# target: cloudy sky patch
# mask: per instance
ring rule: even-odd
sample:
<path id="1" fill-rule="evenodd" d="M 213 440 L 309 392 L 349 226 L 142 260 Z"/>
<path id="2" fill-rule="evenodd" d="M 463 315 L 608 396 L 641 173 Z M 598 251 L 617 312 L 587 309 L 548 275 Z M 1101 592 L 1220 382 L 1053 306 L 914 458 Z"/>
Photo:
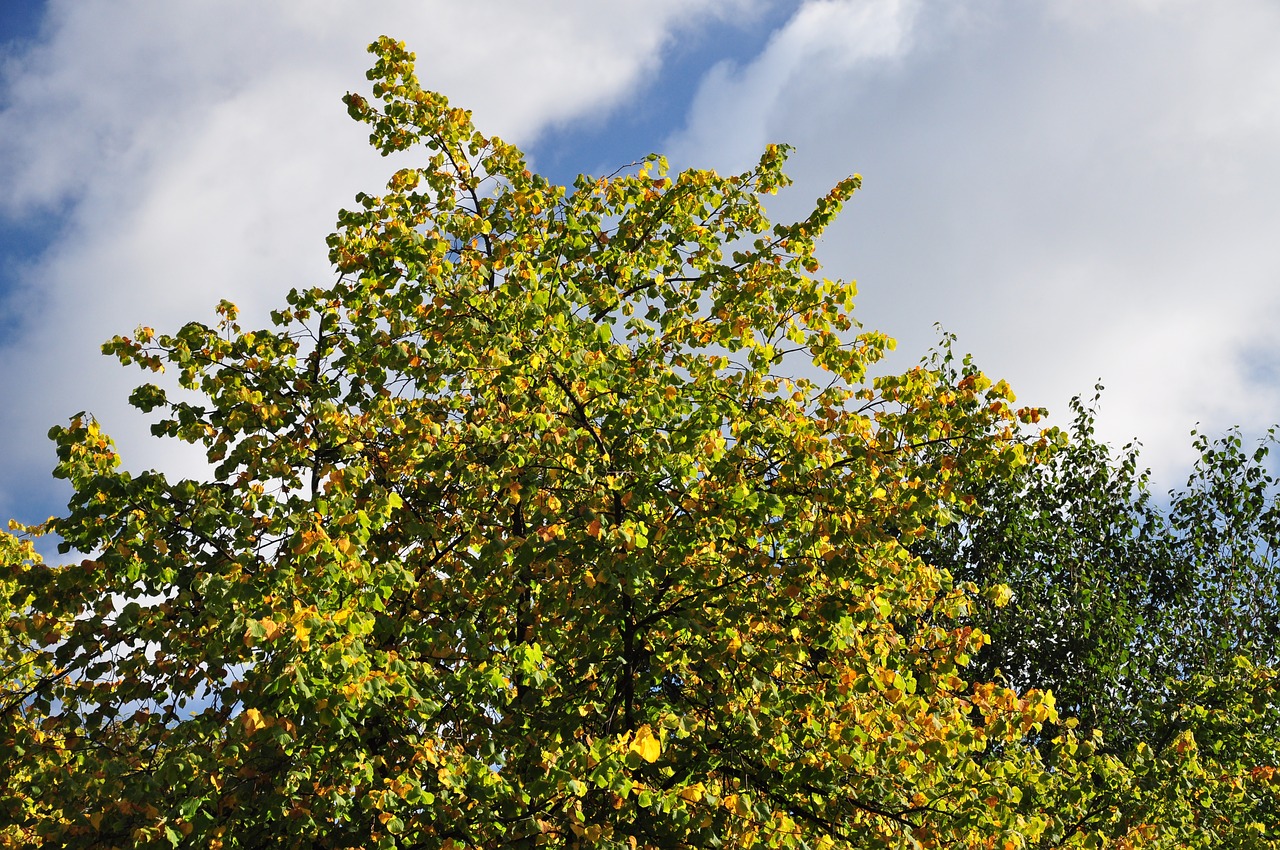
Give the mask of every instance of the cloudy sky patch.
<path id="1" fill-rule="evenodd" d="M 1276 384 L 1243 364 L 1274 348 L 1280 252 L 1273 244 L 1280 220 L 1280 132 L 1276 9 L 1265 3 L 1234 3 L 1229 10 L 1198 2 L 1024 3 L 977 0 L 967 3 L 814 3 L 801 10 L 751 64 L 716 68 L 706 77 L 687 125 L 670 140 L 681 162 L 712 162 L 737 169 L 764 142 L 786 140 L 797 146 L 791 169 L 798 186 L 777 205 L 791 215 L 847 171 L 862 172 L 866 185 L 824 241 L 827 271 L 860 280 L 859 318 L 899 338 L 898 367 L 915 360 L 938 336 L 932 324 L 941 322 L 988 371 L 1009 378 L 1023 399 L 1064 411 L 1067 399 L 1104 382 L 1103 432 L 1115 442 L 1138 436 L 1148 446 L 1146 458 L 1171 486 L 1190 456 L 1187 433 L 1198 421 L 1213 431 L 1237 422 L 1256 430 L 1278 418 Z M 837 25 L 808 23 L 824 15 L 837 15 L 863 50 L 835 54 L 828 48 Z"/>
<path id="2" fill-rule="evenodd" d="M 209 320 L 216 300 L 229 297 L 259 322 L 289 288 L 331 280 L 323 239 L 357 190 L 377 191 L 394 167 L 365 146 L 366 130 L 348 119 L 338 98 L 348 89 L 364 90 L 368 42 L 385 31 L 417 51 L 422 82 L 475 111 L 481 127 L 520 144 L 558 177 L 614 167 L 656 148 L 680 166 L 749 167 L 767 141 L 793 143 L 795 188 L 769 204 L 776 217 L 797 216 L 836 179 L 857 170 L 866 183 L 822 245 L 827 275 L 859 280 L 859 319 L 900 337 L 899 367 L 919 359 L 944 325 L 989 373 L 1010 379 L 1022 400 L 1064 411 L 1067 398 L 1105 382 L 1102 433 L 1117 442 L 1138 436 L 1162 479 L 1172 486 L 1188 458 L 1188 429 L 1200 421 L 1212 432 L 1237 422 L 1256 430 L 1280 420 L 1275 333 L 1280 271 L 1280 9 L 1266 0 L 1076 0 L 1030 4 L 1005 0 L 883 0 L 595 2 L 191 2 L 54 0 L 4 48 L 0 92 L 0 415 L 0 514 L 36 519 L 59 508 L 47 428 L 86 408 L 118 439 L 129 467 L 198 471 L 194 456 L 148 438 L 146 420 L 123 404 L 129 389 L 144 378 L 96 354 L 101 341 L 141 324 L 172 330 L 191 319 Z"/>

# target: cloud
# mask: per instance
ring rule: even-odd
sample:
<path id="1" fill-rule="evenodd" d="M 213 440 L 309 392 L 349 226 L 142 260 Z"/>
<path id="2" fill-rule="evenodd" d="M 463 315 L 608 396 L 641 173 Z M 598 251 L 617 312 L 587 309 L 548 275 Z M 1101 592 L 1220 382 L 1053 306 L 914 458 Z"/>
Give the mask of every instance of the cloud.
<path id="1" fill-rule="evenodd" d="M 0 407 L 0 435 L 8 448 L 0 459 L 0 514 L 32 515 L 58 507 L 48 475 L 54 456 L 43 432 L 80 409 L 91 410 L 120 445 L 128 467 L 196 472 L 202 467 L 196 454 L 149 438 L 145 420 L 123 404 L 129 390 L 146 376 L 120 368 L 97 353 L 103 340 L 141 324 L 171 330 L 192 319 L 212 320 L 212 305 L 225 296 L 245 309 L 247 323 L 261 322 L 289 288 L 331 280 L 323 238 L 356 192 L 380 188 L 393 168 L 367 148 L 367 130 L 351 122 L 338 99 L 345 90 L 365 88 L 366 45 L 383 32 L 404 40 L 419 56 L 419 78 L 475 112 L 482 128 L 526 145 L 550 125 L 613 109 L 658 66 L 664 49 L 681 31 L 713 16 L 746 12 L 751 4 L 680 0 L 469 3 L 409 0 L 364 4 L 295 0 L 267 3 L 240 0 L 158 4 L 141 0 L 50 0 L 42 40 L 5 62 L 0 89 L 0 228 L 45 216 L 52 224 L 46 244 L 33 244 L 2 298 L 9 316 L 0 345 L 5 404 Z"/>
<path id="2" fill-rule="evenodd" d="M 674 129 L 666 149 L 675 164 L 744 169 L 770 140 L 794 143 L 796 188 L 769 204 L 778 219 L 804 214 L 807 202 L 849 171 L 862 171 L 866 185 L 824 241 L 828 275 L 860 279 L 859 319 L 899 336 L 904 366 L 936 340 L 933 321 L 943 322 L 991 373 L 1009 378 L 1024 400 L 1064 411 L 1066 398 L 1104 379 L 1103 433 L 1114 441 L 1141 436 L 1157 469 L 1169 474 L 1186 461 L 1186 433 L 1197 420 L 1213 431 L 1235 421 L 1258 427 L 1280 419 L 1276 379 L 1280 202 L 1280 9 L 1264 0 L 1068 0 L 1035 5 L 1007 0 L 813 0 L 801 4 L 752 59 L 709 68 L 684 126 Z M 420 78 L 476 112 L 480 125 L 526 147 L 548 129 L 626 108 L 628 96 L 654 75 L 673 40 L 717 16 L 750 14 L 757 3 L 663 2 L 385 2 L 360 6 L 319 0 L 189 2 L 51 0 L 41 40 L 0 69 L 0 226 L 26 235 L 32 222 L 50 222 L 0 296 L 0 362 L 5 404 L 0 406 L 0 512 L 32 518 L 57 507 L 47 474 L 54 458 L 43 431 L 80 409 L 92 410 L 119 441 L 129 467 L 198 470 L 197 458 L 147 436 L 145 420 L 122 404 L 129 388 L 145 379 L 98 356 L 101 341 L 142 323 L 166 330 L 210 315 L 213 302 L 227 296 L 258 321 L 289 287 L 330 280 L 322 238 L 355 192 L 379 187 L 393 166 L 368 151 L 365 129 L 347 120 L 338 96 L 364 84 L 365 45 L 381 32 L 401 37 L 418 53 Z"/>
<path id="3" fill-rule="evenodd" d="M 859 319 L 900 337 L 899 368 L 918 357 L 937 336 L 931 324 L 941 321 L 987 370 L 1010 379 L 1022 399 L 1065 413 L 1066 399 L 1103 379 L 1102 433 L 1118 443 L 1139 436 L 1162 481 L 1174 484 L 1189 456 L 1187 432 L 1199 421 L 1212 431 L 1238 422 L 1255 429 L 1280 420 L 1280 393 L 1266 364 L 1275 360 L 1274 326 L 1280 312 L 1280 100 L 1280 8 L 1261 0 L 1224 5 L 1192 0 L 1117 0 L 1028 4 L 1007 0 L 974 0 L 968 3 L 825 0 L 805 4 L 753 62 L 720 68 L 706 78 L 685 127 L 670 138 L 676 161 L 741 169 L 770 141 L 788 141 L 798 148 L 790 169 L 798 185 L 770 207 L 778 217 L 800 216 L 806 203 L 847 172 L 861 171 L 866 186 L 823 242 L 827 274 L 860 280 Z"/>
<path id="4" fill-rule="evenodd" d="M 860 71 L 898 58 L 908 51 L 912 23 L 918 4 L 907 0 L 851 3 L 835 0 L 820 0 L 803 4 L 792 19 L 771 38 L 760 56 L 743 68 L 731 62 L 720 62 L 707 73 L 691 110 L 688 125 L 669 140 L 673 156 L 694 152 L 725 170 L 743 170 L 754 164 L 766 142 L 775 141 L 768 133 L 770 123 L 794 96 L 796 80 L 811 78 L 814 72 L 846 79 Z"/>

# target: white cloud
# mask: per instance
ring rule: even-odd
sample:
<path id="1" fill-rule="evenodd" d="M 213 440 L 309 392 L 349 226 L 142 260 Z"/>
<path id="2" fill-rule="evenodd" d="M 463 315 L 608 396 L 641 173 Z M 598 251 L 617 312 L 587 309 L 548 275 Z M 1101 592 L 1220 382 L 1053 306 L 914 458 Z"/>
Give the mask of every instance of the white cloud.
<path id="1" fill-rule="evenodd" d="M 1280 6 L 1257 0 L 1222 5 L 1194 0 L 1107 0 L 1036 5 L 1007 0 L 891 2 L 825 0 L 806 4 L 754 62 L 722 68 L 706 79 L 686 128 L 671 137 L 678 161 L 738 169 L 750 163 L 766 141 L 788 141 L 798 148 L 790 170 L 798 186 L 771 206 L 779 217 L 792 216 L 839 177 L 860 170 L 866 184 L 823 244 L 828 274 L 860 279 L 859 318 L 901 339 L 900 365 L 919 356 L 936 337 L 931 324 L 940 320 L 989 371 L 1009 378 L 1023 399 L 1065 413 L 1067 398 L 1104 380 L 1102 432 L 1118 443 L 1136 435 L 1149 447 L 1145 457 L 1169 485 L 1188 456 L 1188 430 L 1199 420 L 1211 431 L 1238 422 L 1257 429 L 1280 420 L 1280 392 L 1269 372 L 1255 364 L 1275 358 L 1274 328 L 1280 304 L 1280 78 Z"/>
<path id="2" fill-rule="evenodd" d="M 682 159 L 695 150 L 702 158 L 697 165 L 713 164 L 725 170 L 742 170 L 752 166 L 766 143 L 779 140 L 769 135 L 770 123 L 795 95 L 797 80 L 812 79 L 815 73 L 846 80 L 863 69 L 898 58 L 908 51 L 911 26 L 918 4 L 909 0 L 871 0 L 851 3 L 840 0 L 817 0 L 803 4 L 787 25 L 772 36 L 762 54 L 744 68 L 725 61 L 714 66 L 704 80 L 690 114 L 689 125 L 671 139 L 672 156 Z"/>
<path id="3" fill-rule="evenodd" d="M 0 460 L 0 514 L 29 513 L 35 503 L 47 510 L 53 450 L 43 436 L 49 426 L 86 407 L 104 421 L 131 468 L 198 469 L 194 455 L 148 438 L 146 423 L 123 404 L 130 388 L 146 378 L 98 355 L 103 340 L 143 324 L 170 330 L 191 319 L 212 320 L 212 304 L 225 296 L 244 307 L 249 322 L 260 322 L 290 287 L 330 279 L 324 240 L 337 212 L 359 190 L 378 190 L 392 169 L 366 146 L 367 130 L 349 120 L 339 99 L 343 91 L 365 89 L 366 45 L 383 32 L 404 40 L 418 55 L 420 80 L 474 111 L 482 127 L 525 145 L 549 125 L 615 107 L 658 66 L 663 48 L 682 29 L 712 16 L 747 12 L 752 3 L 675 0 L 474 3 L 414 0 L 359 4 L 306 0 L 157 3 L 146 0 L 50 0 L 47 39 L 5 64 L 0 92 L 0 225 L 54 210 L 63 227 L 46 252 L 31 262 L 8 297 L 10 314 L 23 320 L 0 341 L 0 375 L 6 376 L 0 435 L 8 448 Z"/>
<path id="4" fill-rule="evenodd" d="M 823 245 L 829 274 L 861 279 L 859 318 L 901 337 L 906 361 L 934 341 L 933 321 L 942 321 L 987 369 L 1011 380 L 1023 399 L 1064 411 L 1066 397 L 1105 380 L 1104 433 L 1115 440 L 1140 435 L 1161 470 L 1185 460 L 1186 432 L 1197 419 L 1212 429 L 1237 421 L 1256 426 L 1280 419 L 1272 328 L 1280 314 L 1280 252 L 1273 247 L 1280 218 L 1280 8 L 1264 0 L 1074 0 L 1035 5 L 1007 0 L 815 0 L 803 3 L 752 62 L 716 66 L 705 78 L 687 124 L 671 136 L 672 162 L 737 169 L 752 163 L 766 141 L 794 142 L 797 188 L 771 205 L 778 217 L 803 214 L 805 203 L 849 171 L 862 171 L 867 183 Z M 7 308 L 20 322 L 0 340 L 1 409 L 0 514 L 46 503 L 52 452 L 43 431 L 83 407 L 100 415 L 134 468 L 193 463 L 146 436 L 145 422 L 122 405 L 129 387 L 143 379 L 96 354 L 103 339 L 145 323 L 163 329 L 209 315 L 216 299 L 228 296 L 259 317 L 290 287 L 330 279 L 323 243 L 336 211 L 359 190 L 379 187 L 391 167 L 365 147 L 366 130 L 347 119 L 337 97 L 364 84 L 365 44 L 383 32 L 402 38 L 418 53 L 422 81 L 475 111 L 481 125 L 526 146 L 546 127 L 625 107 L 627 95 L 654 72 L 670 39 L 714 15 L 749 14 L 752 2 L 462 2 L 390 0 L 376 4 L 231 0 L 162 4 L 143 0 L 52 0 L 46 41 L 6 64 L 0 84 L 0 226 L 57 210 L 58 239 L 25 270 Z"/>

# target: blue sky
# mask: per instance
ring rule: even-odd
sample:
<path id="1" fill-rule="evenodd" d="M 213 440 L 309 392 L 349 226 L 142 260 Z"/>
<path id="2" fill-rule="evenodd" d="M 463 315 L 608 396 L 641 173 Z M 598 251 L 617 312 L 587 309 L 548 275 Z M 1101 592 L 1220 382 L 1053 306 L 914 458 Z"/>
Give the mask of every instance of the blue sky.
<path id="1" fill-rule="evenodd" d="M 1269 0 L 790 0 L 548 0 L 331 2 L 0 0 L 0 482 L 0 513 L 35 520 L 57 510 L 63 495 L 48 474 L 54 459 L 45 431 L 80 410 L 91 410 L 118 441 L 127 466 L 198 475 L 200 460 L 182 447 L 156 441 L 123 399 L 142 377 L 98 355 L 101 341 L 142 324 L 168 330 L 210 315 L 224 296 L 260 322 L 289 288 L 329 280 L 323 241 L 338 209 L 360 190 L 377 191 L 395 166 L 374 154 L 338 100 L 347 89 L 363 89 L 367 42 L 388 32 L 419 53 L 421 80 L 475 111 L 478 123 L 529 150 L 535 165 L 559 180 L 612 169 L 651 151 L 667 152 L 675 166 L 747 167 L 768 141 L 792 143 L 795 187 L 769 205 L 775 217 L 797 216 L 836 179 L 857 170 L 866 184 L 821 246 L 826 275 L 859 281 L 858 319 L 899 338 L 896 367 L 918 361 L 945 326 L 991 375 L 1008 378 L 1023 400 L 1065 414 L 1068 397 L 1106 383 L 1101 432 L 1116 443 L 1138 436 L 1162 484 L 1173 486 L 1186 468 L 1191 427 L 1262 429 L 1280 419 L 1280 106 L 1280 8 Z"/>

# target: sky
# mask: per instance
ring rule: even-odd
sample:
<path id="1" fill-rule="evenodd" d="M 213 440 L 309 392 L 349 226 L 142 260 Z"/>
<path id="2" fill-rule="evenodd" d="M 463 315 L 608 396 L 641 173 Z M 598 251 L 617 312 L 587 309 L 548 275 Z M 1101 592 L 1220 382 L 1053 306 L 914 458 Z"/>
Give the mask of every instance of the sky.
<path id="1" fill-rule="evenodd" d="M 367 129 L 349 120 L 339 99 L 348 90 L 368 93 L 366 44 L 388 33 L 418 53 L 421 82 L 474 112 L 479 126 L 526 149 L 534 167 L 563 183 L 580 172 L 607 173 L 652 151 L 667 154 L 673 166 L 746 170 L 770 141 L 791 143 L 793 187 L 767 204 L 776 221 L 799 217 L 839 178 L 857 171 L 865 184 L 820 244 L 825 276 L 858 281 L 856 319 L 899 339 L 891 368 L 909 368 L 938 341 L 940 323 L 990 376 L 1008 378 L 1023 403 L 1047 406 L 1065 426 L 1068 399 L 1105 383 L 1099 433 L 1117 445 L 1137 437 L 1160 486 L 1177 486 L 1191 461 L 1190 429 L 1216 433 L 1235 424 L 1258 434 L 1280 417 L 1280 91 L 1280 6 L 1272 0 L 633 0 L 384 0 L 376 4 L 337 0 L 110 0 L 0 0 L 0 506 L 0 516 L 36 521 L 58 511 L 68 495 L 49 474 L 55 459 L 47 429 L 88 410 L 118 442 L 126 467 L 195 476 L 202 468 L 191 448 L 149 437 L 149 419 L 126 405 L 128 391 L 147 377 L 100 355 L 101 342 L 141 325 L 173 331 L 189 320 L 211 321 L 219 299 L 236 301 L 247 325 L 262 323 L 290 288 L 330 282 L 324 238 L 358 191 L 378 192 L 395 167 L 367 146 Z"/>

